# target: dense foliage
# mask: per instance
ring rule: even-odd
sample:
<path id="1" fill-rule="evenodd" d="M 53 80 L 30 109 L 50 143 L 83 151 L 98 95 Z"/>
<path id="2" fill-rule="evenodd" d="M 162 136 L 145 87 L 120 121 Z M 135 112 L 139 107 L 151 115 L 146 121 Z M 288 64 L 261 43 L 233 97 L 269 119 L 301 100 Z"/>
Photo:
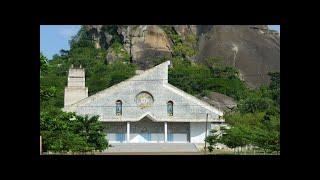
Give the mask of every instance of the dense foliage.
<path id="1" fill-rule="evenodd" d="M 269 152 L 280 151 L 280 73 L 270 73 L 272 83 L 267 87 L 262 87 L 257 90 L 252 90 L 247 93 L 246 97 L 240 100 L 238 108 L 225 116 L 226 122 L 230 125 L 230 129 L 224 129 L 222 135 L 217 137 L 217 130 L 213 130 L 211 135 L 206 140 L 209 144 L 209 150 L 212 151 L 213 147 L 216 143 L 222 143 L 231 148 L 242 147 L 248 145 L 255 146 Z"/>
<path id="2" fill-rule="evenodd" d="M 163 25 L 161 26 L 169 38 L 172 42 L 173 46 L 172 51 L 173 49 L 173 56 L 185 58 L 190 57 L 197 55 L 197 40 L 198 40 L 196 35 L 191 35 L 191 34 L 187 36 L 183 39 L 175 30 L 172 26 Z"/>
<path id="3" fill-rule="evenodd" d="M 40 88 L 40 98 L 41 102 L 46 101 L 55 95 L 56 90 L 54 86 L 49 86 L 51 87 L 41 85 Z M 40 54 L 40 80 L 44 80 L 43 73 L 46 73 L 48 69 L 48 61 L 46 57 L 41 53 Z"/>
<path id="4" fill-rule="evenodd" d="M 62 152 L 86 152 L 95 150 L 102 151 L 107 148 L 109 142 L 105 139 L 105 135 L 103 132 L 104 127 L 102 123 L 98 121 L 98 116 L 89 117 L 87 116 L 84 117 L 75 115 L 74 113 L 66 113 L 56 108 L 55 112 L 49 112 L 45 111 L 40 113 L 40 125 L 41 135 L 43 139 L 43 151 Z"/>
<path id="5" fill-rule="evenodd" d="M 173 58 L 173 67 L 169 71 L 169 82 L 175 86 L 191 94 L 204 96 L 208 92 L 214 91 L 220 93 L 225 94 L 236 99 L 236 100 L 240 100 L 245 94 L 247 90 L 245 83 L 241 81 L 237 74 L 238 74 L 237 70 L 231 67 L 220 66 L 218 67 L 209 67 L 205 65 L 201 64 L 195 64 L 181 58 Z"/>

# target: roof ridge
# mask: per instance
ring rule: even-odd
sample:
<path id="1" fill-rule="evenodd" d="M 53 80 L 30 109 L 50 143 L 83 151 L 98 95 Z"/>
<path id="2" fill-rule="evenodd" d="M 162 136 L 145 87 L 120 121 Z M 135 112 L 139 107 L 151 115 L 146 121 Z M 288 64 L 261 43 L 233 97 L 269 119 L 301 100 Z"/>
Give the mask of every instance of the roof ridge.
<path id="1" fill-rule="evenodd" d="M 74 103 L 63 108 L 64 109 L 70 108 L 75 105 L 79 104 L 84 103 L 90 99 L 97 97 L 102 94 L 113 89 L 118 88 L 128 83 L 135 78 L 139 77 L 140 76 L 145 76 L 147 73 L 152 71 L 159 67 L 159 66 L 169 62 L 170 64 L 170 61 L 166 61 L 162 63 L 149 69 L 144 71 L 143 73 L 134 75 L 134 76 L 127 79 L 123 81 L 106 88 L 94 94 Z"/>
<path id="2" fill-rule="evenodd" d="M 187 96 L 187 98 L 189 98 L 194 101 L 195 101 L 199 104 L 205 107 L 205 108 L 210 110 L 213 111 L 219 115 L 223 115 L 223 112 L 220 110 L 214 107 L 208 103 L 199 99 L 196 97 L 192 95 L 191 95 L 184 91 L 174 86 L 169 83 L 164 84 L 164 87 L 169 88 L 170 88 L 174 89 L 180 92 L 185 96 Z"/>

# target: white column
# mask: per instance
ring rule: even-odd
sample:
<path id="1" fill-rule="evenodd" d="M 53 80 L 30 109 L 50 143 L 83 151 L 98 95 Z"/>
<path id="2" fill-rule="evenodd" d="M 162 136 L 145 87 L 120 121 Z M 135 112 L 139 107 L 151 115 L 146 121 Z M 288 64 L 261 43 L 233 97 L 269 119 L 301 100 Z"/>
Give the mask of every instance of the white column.
<path id="1" fill-rule="evenodd" d="M 165 135 L 164 133 L 165 140 L 163 141 L 167 142 L 167 122 L 164 122 L 164 131 Z"/>
<path id="2" fill-rule="evenodd" d="M 130 141 L 130 122 L 127 122 L 127 143 L 131 142 Z"/>
<path id="3" fill-rule="evenodd" d="M 42 153 L 42 139 L 40 135 L 40 156 Z"/>

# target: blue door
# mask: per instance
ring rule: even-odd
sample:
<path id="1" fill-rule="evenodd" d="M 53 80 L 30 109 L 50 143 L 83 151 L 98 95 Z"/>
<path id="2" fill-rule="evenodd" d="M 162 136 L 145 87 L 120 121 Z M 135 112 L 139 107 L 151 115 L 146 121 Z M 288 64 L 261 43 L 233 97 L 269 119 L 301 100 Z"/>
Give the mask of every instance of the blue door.
<path id="1" fill-rule="evenodd" d="M 143 138 L 147 141 L 151 141 L 151 133 L 143 133 L 141 134 Z"/>
<path id="2" fill-rule="evenodd" d="M 116 136 L 116 141 L 120 141 L 121 142 L 125 141 L 125 134 L 123 133 L 117 133 Z"/>

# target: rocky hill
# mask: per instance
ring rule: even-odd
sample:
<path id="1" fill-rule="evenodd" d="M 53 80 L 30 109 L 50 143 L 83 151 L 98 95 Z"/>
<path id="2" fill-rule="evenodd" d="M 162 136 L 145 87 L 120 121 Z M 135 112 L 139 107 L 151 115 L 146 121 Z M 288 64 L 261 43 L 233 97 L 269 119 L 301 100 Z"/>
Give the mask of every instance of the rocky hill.
<path id="1" fill-rule="evenodd" d="M 114 49 L 110 48 L 111 43 L 114 38 L 119 38 L 124 47 L 119 51 L 126 51 L 129 55 L 131 62 L 136 64 L 142 69 L 146 69 L 155 65 L 155 59 L 160 58 L 170 58 L 174 50 L 174 45 L 177 41 L 177 37 L 187 44 L 197 52 L 195 55 L 185 57 L 189 60 L 198 63 L 203 63 L 204 59 L 211 57 L 220 57 L 226 65 L 235 67 L 239 70 L 242 77 L 250 87 L 258 87 L 269 82 L 269 76 L 266 74 L 271 71 L 280 71 L 280 34 L 268 29 L 268 25 L 166 25 L 108 25 L 84 25 L 86 31 L 91 33 L 95 42 L 96 48 L 105 48 L 107 52 L 106 60 L 112 63 L 116 58 L 122 54 L 116 53 Z M 189 41 L 190 37 L 195 41 Z"/>
<path id="2" fill-rule="evenodd" d="M 280 36 L 277 34 L 268 30 L 267 26 L 221 26 L 215 26 L 210 30 L 201 36 L 199 42 L 199 60 L 209 56 L 222 57 L 225 63 L 238 69 L 249 86 L 255 87 L 269 82 L 268 72 L 273 71 L 280 71 Z"/>

